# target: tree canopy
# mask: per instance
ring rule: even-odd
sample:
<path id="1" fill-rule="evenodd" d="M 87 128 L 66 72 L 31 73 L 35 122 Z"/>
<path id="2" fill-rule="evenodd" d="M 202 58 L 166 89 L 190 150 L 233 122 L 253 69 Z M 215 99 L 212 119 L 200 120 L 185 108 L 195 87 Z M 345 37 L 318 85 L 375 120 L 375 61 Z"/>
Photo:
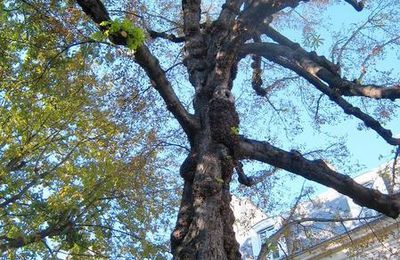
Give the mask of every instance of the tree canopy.
<path id="1" fill-rule="evenodd" d="M 377 136 L 394 148 L 393 158 L 399 154 L 400 140 L 387 126 L 398 115 L 400 94 L 398 61 L 400 38 L 398 3 L 388 0 L 371 1 L 365 0 L 301 0 L 141 1 L 85 0 L 69 1 L 34 0 L 0 1 L 0 76 L 0 251 L 9 257 L 64 257 L 145 258 L 166 257 L 171 253 L 175 259 L 240 259 L 239 247 L 232 228 L 234 218 L 230 205 L 232 192 L 257 196 L 259 204 L 268 208 L 272 193 L 269 186 L 283 170 L 334 189 L 360 204 L 396 219 L 400 213 L 400 194 L 385 194 L 357 183 L 350 177 L 354 170 L 348 167 L 349 155 L 338 134 L 325 129 L 347 120 L 356 120 L 360 124 L 349 135 L 364 131 Z M 327 13 L 332 8 L 340 9 L 351 8 L 358 20 L 340 31 L 329 27 Z M 179 205 L 177 221 L 167 246 L 165 236 Z M 299 141 L 300 135 L 308 131 L 323 140 Z M 394 169 L 387 181 L 397 185 L 399 171 Z M 251 171 L 252 162 L 256 162 L 271 171 Z M 338 13 L 331 19 L 341 19 Z"/>

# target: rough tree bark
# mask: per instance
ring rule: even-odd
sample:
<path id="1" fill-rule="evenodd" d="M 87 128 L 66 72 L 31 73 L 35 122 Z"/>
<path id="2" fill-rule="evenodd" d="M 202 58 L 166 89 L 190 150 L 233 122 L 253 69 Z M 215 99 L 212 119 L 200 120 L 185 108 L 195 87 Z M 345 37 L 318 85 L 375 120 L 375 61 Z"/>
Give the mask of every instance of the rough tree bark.
<path id="1" fill-rule="evenodd" d="M 182 5 L 184 38 L 164 34 L 150 31 L 150 36 L 163 38 L 176 42 L 185 41 L 185 58 L 183 62 L 187 69 L 190 82 L 195 89 L 194 114 L 189 114 L 179 101 L 157 60 L 146 46 L 141 46 L 135 53 L 136 62 L 145 70 L 153 85 L 165 102 L 169 111 L 174 115 L 184 130 L 191 146 L 191 151 L 180 168 L 180 174 L 185 182 L 176 226 L 171 236 L 171 248 L 174 259 L 240 259 L 239 245 L 235 239 L 233 228 L 234 217 L 230 205 L 231 198 L 230 185 L 233 171 L 239 160 L 248 159 L 260 161 L 289 171 L 333 188 L 350 197 L 358 204 L 372 208 L 394 218 L 400 214 L 400 200 L 398 195 L 386 195 L 359 185 L 350 178 L 332 170 L 321 160 L 309 161 L 296 152 L 286 152 L 265 142 L 247 139 L 237 135 L 239 119 L 231 91 L 239 60 L 247 55 L 253 54 L 273 61 L 296 72 L 342 107 L 344 112 L 356 116 L 377 132 L 390 144 L 399 145 L 400 141 L 392 136 L 391 132 L 383 128 L 377 121 L 348 104 L 341 95 L 361 95 L 374 98 L 398 99 L 400 91 L 398 87 L 394 87 L 389 90 L 382 89 L 377 86 L 369 86 L 369 90 L 341 78 L 327 59 L 305 51 L 269 27 L 268 22 L 272 19 L 271 15 L 287 7 L 296 7 L 299 3 L 309 1 L 291 0 L 226 0 L 218 19 L 209 24 L 200 24 L 201 8 L 201 0 L 183 0 Z M 99 0 L 78 0 L 77 2 L 98 26 L 100 30 L 107 30 L 99 24 L 110 19 L 106 9 Z M 115 33 L 109 37 L 113 43 L 125 45 L 124 37 Z M 259 63 L 255 57 L 253 80 L 259 79 Z M 261 43 L 259 35 L 268 35 L 275 43 Z M 354 1 L 347 1 L 361 10 L 361 5 L 356 5 Z M 253 38 L 255 43 L 245 43 Z M 261 85 L 256 82 L 255 87 Z"/>

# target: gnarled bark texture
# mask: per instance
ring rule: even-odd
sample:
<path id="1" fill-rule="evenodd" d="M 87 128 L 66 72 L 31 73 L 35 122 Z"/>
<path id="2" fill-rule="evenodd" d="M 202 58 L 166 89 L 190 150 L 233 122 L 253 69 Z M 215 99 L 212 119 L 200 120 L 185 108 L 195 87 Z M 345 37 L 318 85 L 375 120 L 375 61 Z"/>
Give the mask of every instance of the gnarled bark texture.
<path id="1" fill-rule="evenodd" d="M 194 150 L 183 163 L 180 172 L 185 181 L 184 190 L 176 227 L 171 236 L 171 243 L 172 251 L 176 259 L 240 259 L 239 246 L 235 239 L 235 235 L 233 231 L 234 216 L 230 205 L 231 197 L 229 189 L 234 166 L 234 149 L 239 143 L 239 136 L 232 130 L 238 127 L 239 121 L 229 90 L 216 91 L 214 97 L 209 100 L 207 125 L 200 133 L 198 138 L 195 142 Z M 227 120 L 219 120 L 223 117 Z"/>

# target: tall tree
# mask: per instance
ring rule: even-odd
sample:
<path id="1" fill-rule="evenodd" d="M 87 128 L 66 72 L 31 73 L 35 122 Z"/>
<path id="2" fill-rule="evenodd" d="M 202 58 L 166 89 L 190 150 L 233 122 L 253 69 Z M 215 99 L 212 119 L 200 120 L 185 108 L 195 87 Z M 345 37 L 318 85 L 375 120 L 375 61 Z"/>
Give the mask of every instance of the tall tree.
<path id="1" fill-rule="evenodd" d="M 400 194 L 385 194 L 358 184 L 347 175 L 338 172 L 321 159 L 312 159 L 294 150 L 285 151 L 264 140 L 251 139 L 239 134 L 240 118 L 232 91 L 236 88 L 234 81 L 241 68 L 239 63 L 251 56 L 253 69 L 251 86 L 256 94 L 268 98 L 269 88 L 263 88 L 263 61 L 282 67 L 288 75 L 287 79 L 302 78 L 345 113 L 358 119 L 384 139 L 389 145 L 400 146 L 400 141 L 374 117 L 351 103 L 349 97 L 395 101 L 400 97 L 400 87 L 395 84 L 364 84 L 362 80 L 368 60 L 381 51 L 389 42 L 378 45 L 363 64 L 363 74 L 355 80 L 347 80 L 341 73 L 344 51 L 356 36 L 357 32 L 333 52 L 333 60 L 307 50 L 278 31 L 273 25 L 280 19 L 285 19 L 283 12 L 287 10 L 296 10 L 301 5 L 311 5 L 308 0 L 226 0 L 215 10 L 205 10 L 206 3 L 196 0 L 186 0 L 179 3 L 163 1 L 124 3 L 116 1 L 102 2 L 98 0 L 77 0 L 76 3 L 97 27 L 100 34 L 93 35 L 92 39 L 104 42 L 107 38 L 112 44 L 126 46 L 131 50 L 125 55 L 133 55 L 135 63 L 147 74 L 152 86 L 163 100 L 168 110 L 178 122 L 190 145 L 190 151 L 179 169 L 183 182 L 183 189 L 180 207 L 175 228 L 171 235 L 171 251 L 175 259 L 240 259 L 239 246 L 235 239 L 233 228 L 234 216 L 230 207 L 232 175 L 236 167 L 241 184 L 251 187 L 256 181 L 244 174 L 241 160 L 254 160 L 285 170 L 334 189 L 352 198 L 357 204 L 374 209 L 395 219 L 400 213 Z M 193 94 L 193 106 L 189 108 L 182 101 L 182 94 L 175 90 L 186 91 L 183 86 L 174 86 L 174 79 L 167 73 L 178 65 L 183 65 Z M 162 67 L 165 61 L 157 56 L 168 49 L 171 43 L 177 44 L 177 50 L 183 44 L 183 54 L 178 56 L 181 60 L 168 69 Z M 358 11 L 363 11 L 364 1 L 344 0 Z M 314 46 L 320 44 L 321 39 L 311 33 L 307 45 Z M 167 9 L 169 14 L 149 15 L 150 11 L 159 8 Z M 142 32 L 136 26 L 141 27 L 152 40 L 142 44 Z M 132 24 L 125 19 L 112 19 L 111 14 L 125 14 Z M 397 43 L 399 34 L 391 31 L 392 43 Z M 165 30 L 164 22 L 175 27 L 171 30 Z M 328 1 L 313 1 L 322 6 L 326 5 Z M 81 23 L 79 29 L 89 26 Z M 378 23 L 376 16 L 372 22 Z M 179 9 L 181 16 L 176 15 Z"/>
<path id="2" fill-rule="evenodd" d="M 374 85 L 365 85 L 347 80 L 340 76 L 338 65 L 312 52 L 308 52 L 269 26 L 274 15 L 285 8 L 295 8 L 302 1 L 244 1 L 228 0 L 223 5 L 218 17 L 213 21 L 202 23 L 201 1 L 182 1 L 183 23 L 183 37 L 153 34 L 174 41 L 185 41 L 185 53 L 183 62 L 187 70 L 189 81 L 196 91 L 193 103 L 194 113 L 189 113 L 178 99 L 158 60 L 144 44 L 135 50 L 135 60 L 145 70 L 153 85 L 163 98 L 169 110 L 178 121 L 185 133 L 191 146 L 190 153 L 181 166 L 180 173 L 184 181 L 183 193 L 176 226 L 171 236 L 171 248 L 175 259 L 240 259 L 239 247 L 235 239 L 232 227 L 235 218 L 229 205 L 231 200 L 230 185 L 234 168 L 244 159 L 258 160 L 289 171 L 332 188 L 350 197 L 359 205 L 372 208 L 394 218 L 400 214 L 400 204 L 399 195 L 388 195 L 367 188 L 355 182 L 349 177 L 333 170 L 321 160 L 308 160 L 298 153 L 284 151 L 268 143 L 239 136 L 236 131 L 239 126 L 239 118 L 232 93 L 233 82 L 237 74 L 239 61 L 248 55 L 254 55 L 253 89 L 261 93 L 260 60 L 263 57 L 295 72 L 327 96 L 347 114 L 357 117 L 374 130 L 391 145 L 400 145 L 400 139 L 396 138 L 375 119 L 347 101 L 343 96 L 362 96 L 379 99 L 385 98 L 394 99 L 400 97 L 400 88 L 397 86 L 386 88 Z M 110 30 L 103 23 L 111 20 L 106 8 L 98 1 L 76 1 L 102 30 Z M 116 44 L 128 44 L 122 30 L 111 35 L 110 40 Z M 347 1 L 358 10 L 362 9 L 363 2 Z M 241 175 L 241 183 L 251 186 L 251 179 Z M 270 37 L 275 42 L 262 42 L 263 35 Z"/>

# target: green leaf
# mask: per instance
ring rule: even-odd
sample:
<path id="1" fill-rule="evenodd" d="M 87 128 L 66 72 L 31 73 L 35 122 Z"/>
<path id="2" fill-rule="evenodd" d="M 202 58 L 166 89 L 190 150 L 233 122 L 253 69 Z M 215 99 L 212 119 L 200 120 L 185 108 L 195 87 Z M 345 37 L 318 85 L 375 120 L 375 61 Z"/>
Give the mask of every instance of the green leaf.
<path id="1" fill-rule="evenodd" d="M 100 23 L 101 26 L 108 26 L 108 29 L 103 32 L 102 34 L 98 32 L 93 34 L 92 33 L 92 38 L 97 41 L 101 41 L 106 39 L 112 34 L 121 34 L 125 39 L 126 37 L 127 47 L 131 50 L 135 50 L 143 44 L 145 40 L 145 35 L 144 31 L 140 28 L 134 26 L 130 20 L 126 19 L 121 21 L 119 20 L 108 21 Z"/>
<path id="2" fill-rule="evenodd" d="M 106 39 L 106 35 L 102 32 L 100 31 L 96 31 L 98 32 L 93 33 L 91 36 L 92 39 L 96 41 L 104 41 Z"/>
<path id="3" fill-rule="evenodd" d="M 111 21 L 104 21 L 100 23 L 100 26 L 107 26 L 111 24 Z"/>

